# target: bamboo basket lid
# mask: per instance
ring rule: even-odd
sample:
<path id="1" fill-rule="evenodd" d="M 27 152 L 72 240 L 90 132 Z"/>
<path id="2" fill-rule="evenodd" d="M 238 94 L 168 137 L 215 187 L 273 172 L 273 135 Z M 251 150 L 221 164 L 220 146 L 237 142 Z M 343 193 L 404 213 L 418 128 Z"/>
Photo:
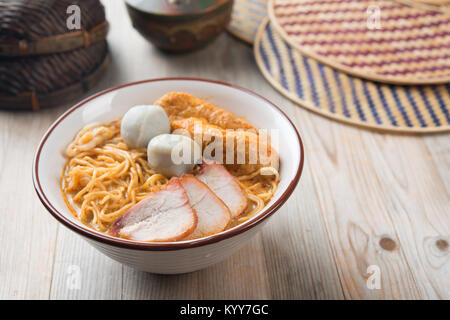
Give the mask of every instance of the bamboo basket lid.
<path id="1" fill-rule="evenodd" d="M 96 83 L 105 70 L 109 60 L 107 43 L 105 39 L 108 29 L 103 5 L 97 0 L 0 0 L 0 108 L 15 110 L 36 110 L 56 106 L 70 101 L 84 93 Z M 70 30 L 74 24 L 75 30 Z"/>
<path id="2" fill-rule="evenodd" d="M 104 8 L 98 0 L 29 0 L 0 0 L 0 56 L 21 56 L 54 53 L 68 51 L 87 46 L 104 40 L 108 31 L 108 24 L 105 18 Z M 80 15 L 80 29 L 68 30 L 68 20 L 70 16 L 69 6 L 78 6 Z"/>
<path id="3" fill-rule="evenodd" d="M 386 0 L 270 0 L 268 10 L 270 19 L 278 32 L 287 42 L 304 54 L 339 70 L 365 79 L 398 84 L 433 84 L 450 82 L 450 15 L 432 10 L 425 10 Z"/>
<path id="4" fill-rule="evenodd" d="M 105 71 L 109 61 L 108 48 L 105 40 L 87 47 L 55 54 L 37 56 L 32 59 L 28 57 L 0 59 L 0 108 L 14 110 L 30 110 L 37 111 L 41 109 L 53 107 L 67 103 L 85 93 L 95 85 Z"/>

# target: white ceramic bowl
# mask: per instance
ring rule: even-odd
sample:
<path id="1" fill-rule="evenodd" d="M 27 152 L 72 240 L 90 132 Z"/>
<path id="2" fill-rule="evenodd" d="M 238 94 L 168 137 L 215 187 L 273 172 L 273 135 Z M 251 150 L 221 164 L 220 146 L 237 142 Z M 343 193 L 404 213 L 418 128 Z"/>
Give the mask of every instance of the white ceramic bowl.
<path id="1" fill-rule="evenodd" d="M 42 203 L 55 218 L 67 227 L 81 235 L 96 248 L 111 258 L 132 267 L 149 272 L 169 274 L 190 272 L 210 266 L 224 259 L 245 245 L 262 227 L 269 217 L 281 207 L 291 194 L 299 181 L 303 166 L 303 147 L 300 137 L 293 124 L 279 108 L 264 98 L 248 90 L 221 82 L 201 79 L 183 78 L 168 78 L 140 81 L 109 89 L 94 95 L 75 105 L 54 122 L 43 137 L 36 152 L 33 165 L 33 182 L 38 195 Z M 152 103 L 165 94 L 173 91 L 183 91 L 208 100 L 218 106 L 247 119 L 250 123 L 259 128 L 279 130 L 280 179 L 278 190 L 264 210 L 244 223 L 220 233 L 201 239 L 171 243 L 153 243 L 137 242 L 113 237 L 88 228 L 74 218 L 65 205 L 59 187 L 60 174 L 65 162 L 64 151 L 79 130 L 86 125 L 95 122 L 107 122 L 119 118 L 130 108 L 135 105 Z"/>

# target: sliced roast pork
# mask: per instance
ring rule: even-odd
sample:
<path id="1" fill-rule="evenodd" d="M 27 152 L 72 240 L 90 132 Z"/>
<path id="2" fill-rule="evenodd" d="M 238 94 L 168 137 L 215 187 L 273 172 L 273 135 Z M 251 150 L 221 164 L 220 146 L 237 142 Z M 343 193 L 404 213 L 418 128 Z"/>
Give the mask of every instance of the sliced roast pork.
<path id="1" fill-rule="evenodd" d="M 196 177 L 207 185 L 225 204 L 230 210 L 232 218 L 236 217 L 242 214 L 248 206 L 247 197 L 236 180 L 222 165 L 215 163 L 203 163 Z"/>
<path id="2" fill-rule="evenodd" d="M 196 229 L 197 223 L 197 216 L 189 203 L 188 197 L 179 179 L 174 176 L 164 188 L 152 194 L 134 206 L 114 223 L 111 228 L 111 232 L 115 235 L 128 239 L 139 241 L 153 242 L 174 241 L 180 240 L 190 235 Z"/>
<path id="3" fill-rule="evenodd" d="M 198 222 L 197 227 L 193 233 L 187 238 L 191 239 L 204 237 L 223 231 L 230 221 L 231 214 L 228 208 L 221 199 L 218 198 L 211 190 L 208 186 L 192 175 L 187 174 L 181 178 L 181 182 L 188 196 L 190 204 L 197 214 L 198 218 Z"/>

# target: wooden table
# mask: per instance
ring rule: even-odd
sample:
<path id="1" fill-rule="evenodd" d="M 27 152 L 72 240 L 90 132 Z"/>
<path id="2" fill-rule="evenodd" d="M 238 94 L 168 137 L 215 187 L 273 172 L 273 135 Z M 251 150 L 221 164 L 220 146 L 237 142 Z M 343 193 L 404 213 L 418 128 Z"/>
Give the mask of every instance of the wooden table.
<path id="1" fill-rule="evenodd" d="M 187 76 L 217 79 L 246 87 L 266 97 L 282 108 L 295 123 L 305 143 L 306 163 L 299 185 L 287 203 L 249 244 L 225 261 L 202 271 L 176 276 L 162 276 L 143 273 L 121 265 L 96 251 L 81 238 L 58 223 L 41 205 L 34 191 L 31 178 L 31 164 L 36 147 L 45 130 L 68 106 L 37 113 L 0 111 L 0 299 L 147 299 L 170 298 L 209 299 L 450 299 L 450 134 L 414 136 L 377 133 L 341 124 L 311 113 L 295 105 L 279 94 L 267 83 L 257 68 L 250 47 L 225 34 L 204 50 L 183 55 L 166 55 L 156 50 L 133 30 L 122 1 L 105 1 L 111 28 L 108 38 L 112 55 L 112 63 L 104 79 L 92 92 L 127 82 L 158 77 Z M 80 270 L 81 288 L 75 289 L 69 283 L 74 270 Z M 370 272 L 375 277 L 380 274 L 379 290 L 376 281 L 367 283 Z"/>

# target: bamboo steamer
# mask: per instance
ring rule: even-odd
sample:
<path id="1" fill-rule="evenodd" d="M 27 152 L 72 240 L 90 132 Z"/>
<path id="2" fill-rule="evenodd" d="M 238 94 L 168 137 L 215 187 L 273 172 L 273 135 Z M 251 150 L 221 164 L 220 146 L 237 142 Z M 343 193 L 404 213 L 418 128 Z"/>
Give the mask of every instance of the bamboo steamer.
<path id="1" fill-rule="evenodd" d="M 96 84 L 105 70 L 109 60 L 107 43 L 105 39 L 108 29 L 108 24 L 105 18 L 104 8 L 99 0 L 59 0 L 55 1 L 41 0 L 0 0 L 0 108 L 15 110 L 39 110 L 43 108 L 55 107 L 70 102 L 86 92 Z M 79 28 L 70 31 L 68 21 L 72 14 L 79 12 Z M 71 6 L 76 6 L 75 11 L 67 9 Z"/>

